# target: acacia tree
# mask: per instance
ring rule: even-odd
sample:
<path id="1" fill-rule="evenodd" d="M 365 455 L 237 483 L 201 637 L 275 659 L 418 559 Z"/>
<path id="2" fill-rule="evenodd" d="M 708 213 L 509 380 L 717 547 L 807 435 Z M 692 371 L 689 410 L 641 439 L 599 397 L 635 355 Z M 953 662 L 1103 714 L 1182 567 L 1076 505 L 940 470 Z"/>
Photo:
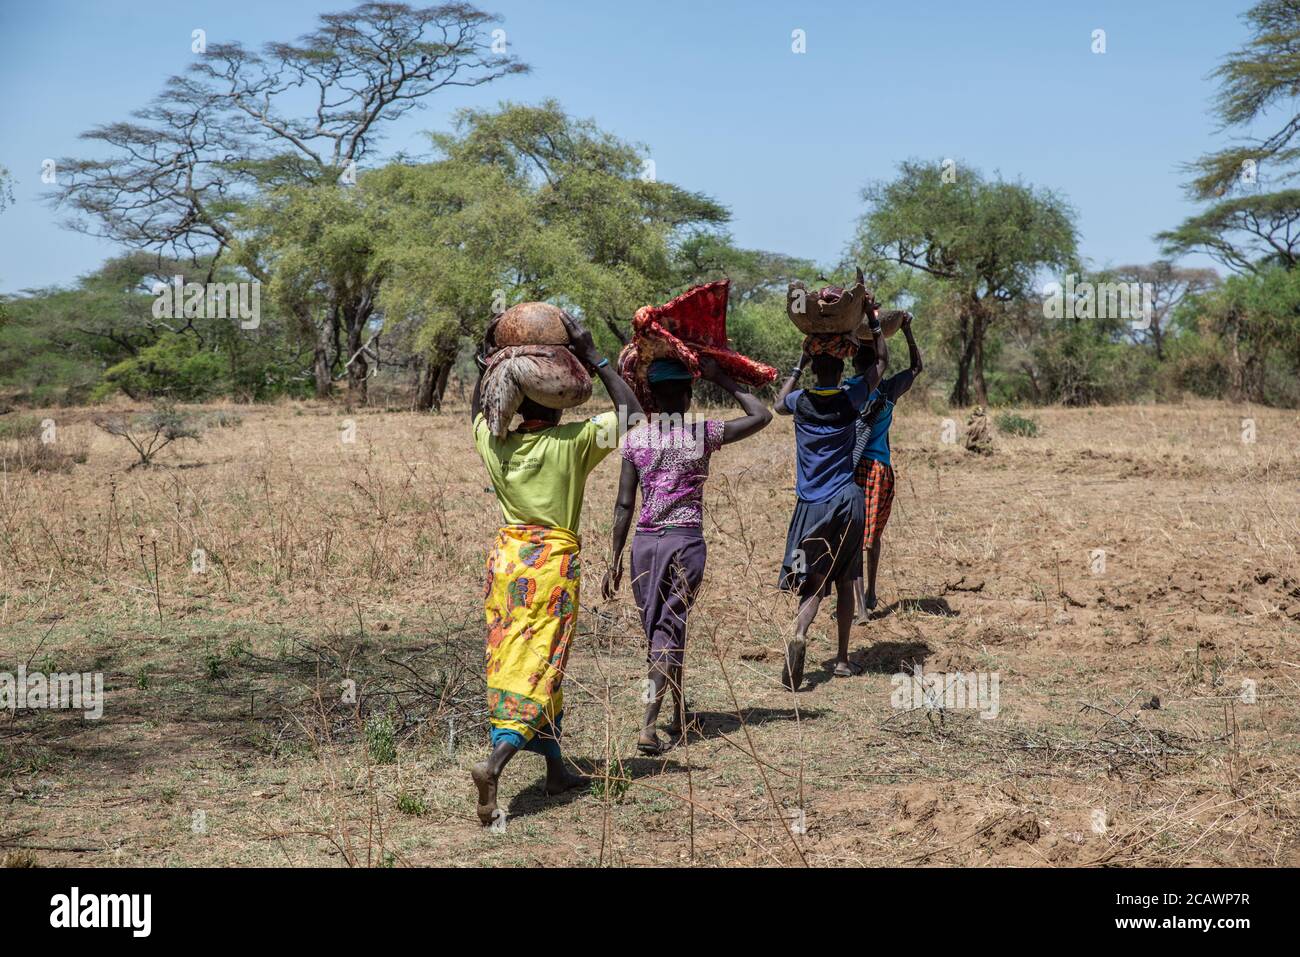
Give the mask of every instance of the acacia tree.
<path id="1" fill-rule="evenodd" d="M 84 139 L 109 147 L 107 159 L 62 159 L 59 164 L 59 184 L 51 199 L 72 211 L 71 227 L 133 247 L 215 264 L 227 253 L 256 279 L 270 280 L 267 264 L 242 244 L 240 216 L 250 201 L 271 188 L 327 187 L 354 180 L 358 168 L 371 157 L 385 125 L 423 104 L 428 96 L 447 87 L 476 86 L 528 69 L 517 58 L 494 51 L 489 29 L 498 19 L 462 2 L 417 9 L 401 3 L 366 3 L 344 13 L 321 15 L 318 28 L 293 43 L 271 42 L 259 54 L 237 43 L 210 45 L 185 75 L 170 78 L 158 98 L 127 121 L 98 126 L 83 134 Z M 317 298 L 318 310 L 304 316 L 319 340 L 337 318 L 351 343 L 361 335 L 372 311 L 373 295 L 340 289 Z M 366 368 L 356 363 L 348 368 L 351 390 L 363 390 Z M 324 395 L 329 380 L 317 377 L 317 391 Z"/>
<path id="2" fill-rule="evenodd" d="M 1134 342 L 1150 344 L 1157 362 L 1165 360 L 1165 341 L 1169 331 L 1169 319 L 1181 303 L 1216 286 L 1220 279 L 1214 269 L 1180 267 L 1165 259 L 1147 264 L 1122 265 L 1109 271 L 1111 280 L 1148 286 L 1151 293 L 1151 313 L 1148 323 L 1141 326 L 1126 325 L 1127 333 Z"/>
<path id="3" fill-rule="evenodd" d="M 1188 189 L 1195 198 L 1206 199 L 1222 196 L 1235 186 L 1259 175 L 1259 168 L 1267 163 L 1281 171 L 1284 179 L 1295 175 L 1285 168 L 1300 159 L 1300 113 L 1294 108 L 1300 80 L 1300 0 L 1262 0 L 1243 15 L 1251 35 L 1245 46 L 1229 54 L 1213 74 L 1221 82 L 1213 111 L 1224 130 L 1244 130 L 1268 123 L 1269 114 L 1280 108 L 1281 115 L 1273 119 L 1272 130 L 1262 137 L 1249 137 L 1228 148 L 1205 155 L 1189 166 L 1194 175 Z"/>
<path id="4" fill-rule="evenodd" d="M 595 124 L 567 116 L 555 101 L 533 107 L 507 104 L 497 111 L 465 111 L 458 116 L 455 132 L 432 137 L 443 159 L 419 166 L 394 165 L 369 175 L 362 185 L 389 214 L 381 256 L 387 272 L 381 298 L 386 324 L 408 323 L 425 363 L 419 390 L 421 407 L 438 408 L 461 338 L 479 336 L 494 313 L 520 300 L 550 300 L 584 317 L 605 340 L 626 341 L 628 324 L 637 307 L 667 294 L 679 280 L 673 252 L 686 235 L 726 222 L 727 210 L 706 197 L 647 176 L 642 151 L 602 131 Z"/>
<path id="5" fill-rule="evenodd" d="M 1300 190 L 1293 189 L 1270 193 L 1249 194 L 1224 200 L 1189 218 L 1177 227 L 1157 234 L 1165 256 L 1176 256 L 1192 252 L 1202 252 L 1234 273 L 1251 273 L 1277 265 L 1292 270 L 1300 259 Z"/>
<path id="6" fill-rule="evenodd" d="M 1223 285 L 1199 297 L 1178 313 L 1178 319 L 1194 337 L 1210 341 L 1209 366 L 1200 370 L 1201 383 L 1187 383 L 1198 390 L 1208 382 L 1221 381 L 1230 400 L 1294 406 L 1300 403 L 1300 271 L 1274 267 L 1259 272 L 1229 277 Z"/>
<path id="7" fill-rule="evenodd" d="M 854 255 L 863 260 L 887 260 L 934 277 L 950 288 L 955 317 L 953 344 L 956 374 L 950 398 L 952 404 L 988 403 L 985 376 L 986 337 L 1005 304 L 1031 295 L 1034 277 L 1044 268 L 1063 269 L 1076 261 L 1076 232 L 1072 207 L 1052 192 L 999 178 L 988 179 L 969 167 L 911 160 L 900 163 L 898 176 L 892 181 L 874 183 L 862 192 L 868 208 L 860 220 Z"/>

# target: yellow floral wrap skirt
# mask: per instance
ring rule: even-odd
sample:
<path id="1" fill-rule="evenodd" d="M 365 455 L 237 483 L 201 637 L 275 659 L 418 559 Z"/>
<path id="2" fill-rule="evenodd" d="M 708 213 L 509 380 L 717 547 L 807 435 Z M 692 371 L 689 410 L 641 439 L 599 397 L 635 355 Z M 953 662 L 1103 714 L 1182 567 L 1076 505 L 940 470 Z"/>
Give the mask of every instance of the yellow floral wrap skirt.
<path id="1" fill-rule="evenodd" d="M 527 742 L 559 717 L 563 706 L 562 680 L 576 623 L 579 591 L 579 539 L 566 529 L 527 525 L 508 525 L 501 528 L 486 563 L 485 610 L 488 629 L 486 649 L 489 718 L 494 729 L 517 732 Z"/>

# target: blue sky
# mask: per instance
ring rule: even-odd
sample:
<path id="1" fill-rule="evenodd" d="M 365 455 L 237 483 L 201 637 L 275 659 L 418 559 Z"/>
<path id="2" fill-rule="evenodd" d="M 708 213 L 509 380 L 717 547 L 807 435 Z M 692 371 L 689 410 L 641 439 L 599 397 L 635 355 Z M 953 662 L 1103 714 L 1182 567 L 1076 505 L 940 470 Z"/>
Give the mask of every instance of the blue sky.
<path id="1" fill-rule="evenodd" d="M 449 89 L 389 128 L 381 152 L 427 152 L 422 130 L 446 128 L 456 108 L 555 97 L 571 112 L 650 149 L 658 177 L 711 195 L 733 210 L 732 230 L 739 244 L 834 262 L 851 237 L 865 183 L 888 176 L 904 157 L 951 158 L 1061 192 L 1076 207 L 1083 254 L 1099 265 L 1151 260 L 1159 250 L 1151 236 L 1196 210 L 1183 196 L 1180 164 L 1226 142 L 1206 110 L 1215 89 L 1208 74 L 1247 34 L 1238 17 L 1250 4 L 1228 0 L 1152 0 L 1120 2 L 795 2 L 791 1 L 618 3 L 554 0 L 485 0 L 480 7 L 502 15 L 510 46 L 534 71 L 474 90 Z M 316 14 L 349 8 L 349 0 L 100 0 L 0 1 L 0 161 L 17 176 L 16 204 L 0 216 L 0 292 L 73 281 L 116 251 L 111 245 L 61 228 L 59 214 L 41 202 L 40 164 L 45 157 L 88 154 L 77 134 L 98 123 L 126 118 L 191 61 L 191 30 L 204 28 L 209 42 L 289 40 L 313 28 Z M 791 32 L 805 30 L 807 53 L 791 52 Z M 1106 30 L 1106 53 L 1091 53 L 1094 29 Z"/>

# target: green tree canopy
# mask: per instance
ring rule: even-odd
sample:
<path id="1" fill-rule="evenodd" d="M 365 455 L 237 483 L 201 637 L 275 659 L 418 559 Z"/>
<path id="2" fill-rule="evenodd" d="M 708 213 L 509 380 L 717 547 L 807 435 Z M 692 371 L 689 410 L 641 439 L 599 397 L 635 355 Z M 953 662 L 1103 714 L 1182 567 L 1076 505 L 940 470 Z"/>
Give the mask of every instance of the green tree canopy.
<path id="1" fill-rule="evenodd" d="M 1281 172 L 1281 178 L 1294 177 L 1294 170 L 1286 169 L 1300 159 L 1297 137 L 1300 133 L 1300 117 L 1294 102 L 1300 91 L 1300 0 L 1262 0 L 1243 15 L 1251 35 L 1246 45 L 1228 55 L 1214 73 L 1220 84 L 1213 111 L 1225 130 L 1244 129 L 1278 110 L 1272 133 L 1203 156 L 1189 167 L 1195 176 L 1189 187 L 1194 197 L 1205 199 L 1222 196 L 1243 179 L 1243 172 L 1250 170 L 1255 176 L 1266 162 Z"/>
<path id="2" fill-rule="evenodd" d="M 967 166 L 912 160 L 901 163 L 896 179 L 871 185 L 862 192 L 868 208 L 860 220 L 854 252 L 859 259 L 889 261 L 935 278 L 950 290 L 955 320 L 953 342 L 956 375 L 951 395 L 953 404 L 986 403 L 985 358 L 987 332 L 1000 315 L 998 304 L 1024 298 L 1031 292 L 1035 278 L 1044 268 L 1065 269 L 1076 260 L 1076 232 L 1073 208 L 1051 191 L 983 175 Z"/>

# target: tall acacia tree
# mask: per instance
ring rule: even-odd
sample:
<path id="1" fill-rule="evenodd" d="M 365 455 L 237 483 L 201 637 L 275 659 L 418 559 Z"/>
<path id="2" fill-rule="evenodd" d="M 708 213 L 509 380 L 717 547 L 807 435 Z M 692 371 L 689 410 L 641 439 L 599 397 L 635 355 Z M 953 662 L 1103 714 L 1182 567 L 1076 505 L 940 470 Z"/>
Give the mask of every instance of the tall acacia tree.
<path id="1" fill-rule="evenodd" d="M 1249 137 L 1229 147 L 1201 157 L 1189 167 L 1194 177 L 1188 188 L 1194 198 L 1209 199 L 1222 196 L 1238 185 L 1256 178 L 1265 164 L 1280 173 L 1279 179 L 1294 178 L 1300 157 L 1300 111 L 1295 106 L 1300 87 L 1300 0 L 1262 0 L 1243 15 L 1251 37 L 1243 47 L 1229 54 L 1214 72 L 1220 86 L 1212 110 L 1224 130 L 1268 129 L 1263 137 Z"/>
<path id="2" fill-rule="evenodd" d="M 967 166 L 911 160 L 901 163 L 896 179 L 870 185 L 862 193 L 868 209 L 861 218 L 853 251 L 858 260 L 885 260 L 932 276 L 950 289 L 955 315 L 953 342 L 956 374 L 949 401 L 958 406 L 986 402 L 985 357 L 987 334 L 1008 303 L 1030 296 L 1035 276 L 1043 269 L 1065 269 L 1075 262 L 1077 237 L 1072 208 L 1053 192 L 995 177 L 989 179 Z"/>
<path id="3" fill-rule="evenodd" d="M 69 226 L 131 247 L 216 265 L 227 254 L 257 279 L 270 280 L 267 265 L 242 244 L 240 215 L 251 200 L 274 188 L 346 188 L 373 153 L 386 124 L 423 105 L 430 95 L 450 87 L 478 86 L 527 69 L 517 58 L 497 51 L 490 29 L 498 19 L 462 2 L 416 9 L 401 3 L 365 3 L 347 12 L 321 15 L 317 29 L 294 42 L 271 42 L 255 53 L 239 43 L 214 44 L 201 51 L 187 74 L 170 78 L 158 98 L 127 121 L 97 126 L 82 137 L 109 149 L 107 159 L 61 159 L 53 201 L 72 211 Z M 341 289 L 319 299 L 321 307 L 306 317 L 319 343 L 321 326 L 340 321 L 349 341 L 355 341 L 369 319 L 373 297 Z M 353 391 L 363 387 L 366 369 L 354 360 L 347 370 Z M 328 390 L 328 380 L 317 378 L 318 391 Z"/>

